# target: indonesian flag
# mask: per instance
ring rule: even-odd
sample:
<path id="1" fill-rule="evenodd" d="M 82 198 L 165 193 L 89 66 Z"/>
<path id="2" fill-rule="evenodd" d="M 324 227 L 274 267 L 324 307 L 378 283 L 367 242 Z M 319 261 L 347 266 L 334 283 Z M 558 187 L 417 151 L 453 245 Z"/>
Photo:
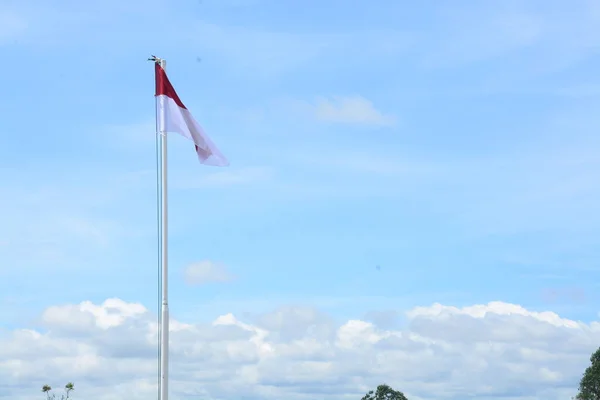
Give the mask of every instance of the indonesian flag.
<path id="1" fill-rule="evenodd" d="M 168 132 L 173 132 L 178 133 L 194 142 L 197 155 L 202 164 L 217 166 L 228 166 L 229 162 L 205 133 L 202 128 L 182 102 L 178 96 L 168 78 L 164 69 L 157 63 L 155 63 L 156 93 L 155 92 L 159 131 L 165 134 Z"/>

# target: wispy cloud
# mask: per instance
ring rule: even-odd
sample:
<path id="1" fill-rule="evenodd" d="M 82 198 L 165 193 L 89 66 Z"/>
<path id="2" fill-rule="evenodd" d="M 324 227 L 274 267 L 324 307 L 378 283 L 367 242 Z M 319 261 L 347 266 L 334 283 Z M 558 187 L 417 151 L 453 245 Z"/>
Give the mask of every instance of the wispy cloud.
<path id="1" fill-rule="evenodd" d="M 187 266 L 184 271 L 184 278 L 186 283 L 190 285 L 197 285 L 215 282 L 228 282 L 236 278 L 235 276 L 229 272 L 225 265 L 208 260 L 204 260 L 199 262 L 193 263 Z"/>
<path id="2" fill-rule="evenodd" d="M 360 96 L 351 96 L 347 97 L 337 96 L 330 98 L 319 98 L 314 106 L 314 113 L 319 120 L 336 123 L 363 125 L 390 126 L 396 124 L 396 117 L 376 109 L 372 102 Z"/>
<path id="3" fill-rule="evenodd" d="M 333 124 L 372 127 L 391 127 L 397 125 L 398 121 L 397 115 L 378 109 L 372 101 L 360 95 L 342 96 L 318 96 L 311 101 L 297 98 L 281 98 L 265 107 L 269 109 L 271 114 L 286 114 L 289 119 L 291 117 L 304 124 L 318 122 L 325 122 Z"/>

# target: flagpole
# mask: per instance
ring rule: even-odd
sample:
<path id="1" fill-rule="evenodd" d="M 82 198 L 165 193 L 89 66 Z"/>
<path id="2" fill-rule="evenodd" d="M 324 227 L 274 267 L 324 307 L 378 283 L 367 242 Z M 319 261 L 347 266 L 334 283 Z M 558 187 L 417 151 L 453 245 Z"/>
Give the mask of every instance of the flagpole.
<path id="1" fill-rule="evenodd" d="M 168 208 L 167 195 L 168 191 L 167 172 L 167 131 L 180 133 L 194 142 L 197 154 L 201 163 L 217 166 L 225 166 L 229 165 L 227 160 L 207 136 L 180 100 L 166 75 L 166 60 L 153 56 L 147 60 L 155 62 L 156 96 L 156 106 L 157 138 L 160 142 L 160 166 L 158 170 L 160 189 L 158 198 L 161 204 L 157 208 L 160 215 L 159 244 L 160 262 L 161 304 L 159 360 L 159 400 L 168 400 L 169 354 L 169 319 L 168 296 Z M 177 121 L 172 123 L 167 119 L 172 114 Z"/>
<path id="2" fill-rule="evenodd" d="M 160 361 L 160 370 L 161 374 L 160 385 L 160 400 L 168 400 L 169 352 L 169 319 L 168 296 L 168 232 L 167 173 L 167 146 L 166 117 L 165 106 L 160 106 L 159 111 L 160 115 L 156 115 L 159 119 L 160 123 L 159 129 L 160 141 L 161 163 L 160 167 L 161 187 L 161 249 L 162 285 L 161 320 Z M 163 70 L 166 70 L 166 60 L 162 59 L 157 59 Z M 156 101 L 165 101 L 161 98 Z"/>

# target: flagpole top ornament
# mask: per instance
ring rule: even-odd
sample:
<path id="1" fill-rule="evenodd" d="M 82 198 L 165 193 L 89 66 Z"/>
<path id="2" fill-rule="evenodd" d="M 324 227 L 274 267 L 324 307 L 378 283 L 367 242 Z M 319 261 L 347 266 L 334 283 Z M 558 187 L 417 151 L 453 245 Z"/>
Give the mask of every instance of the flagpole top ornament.
<path id="1" fill-rule="evenodd" d="M 149 58 L 148 57 L 148 61 L 152 61 L 155 62 L 155 63 L 160 65 L 162 63 L 163 59 L 160 58 L 153 55 Z"/>

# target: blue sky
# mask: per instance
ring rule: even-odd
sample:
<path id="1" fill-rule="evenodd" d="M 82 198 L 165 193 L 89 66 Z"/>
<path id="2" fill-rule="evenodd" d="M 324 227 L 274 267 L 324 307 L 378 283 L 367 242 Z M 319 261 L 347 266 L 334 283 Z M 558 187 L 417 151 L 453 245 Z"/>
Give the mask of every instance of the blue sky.
<path id="1" fill-rule="evenodd" d="M 3 1 L 0 7 L 0 42 L 3 58 L 2 134 L 0 145 L 2 228 L 0 234 L 2 323 L 6 328 L 37 325 L 40 311 L 51 305 L 118 298 L 156 308 L 157 299 L 153 66 L 145 60 L 151 53 L 168 60 L 168 74 L 180 96 L 232 164 L 226 169 L 199 166 L 190 143 L 175 135 L 170 141 L 170 228 L 171 306 L 175 318 L 209 321 L 222 313 L 255 314 L 286 304 L 316 306 L 338 319 L 367 318 L 373 313 L 440 303 L 459 307 L 499 300 L 537 311 L 552 310 L 569 319 L 589 321 L 597 318 L 600 234 L 598 137 L 600 8 L 594 1 L 399 1 L 229 0 L 63 1 L 53 6 L 40 0 Z M 235 277 L 229 282 L 189 285 L 185 279 L 185 268 L 202 261 Z"/>
<path id="2" fill-rule="evenodd" d="M 2 6 L 24 19 L 4 26 L 1 38 L 5 61 L 4 132 L 2 136 L 3 200 L 8 222 L 4 231 L 4 282 L 15 282 L 2 293 L 25 309 L 38 308 L 51 297 L 56 302 L 78 301 L 84 295 L 98 300 L 108 295 L 149 302 L 155 295 L 153 72 L 145 57 L 154 53 L 169 60 L 168 72 L 181 97 L 233 163 L 227 170 L 199 167 L 187 142 L 173 137 L 170 158 L 172 305 L 175 313 L 187 313 L 194 307 L 211 308 L 271 296 L 283 301 L 335 303 L 336 313 L 357 314 L 366 307 L 446 301 L 455 304 L 501 300 L 543 308 L 543 290 L 584 290 L 586 300 L 577 305 L 562 297 L 554 306 L 579 319 L 593 317 L 598 233 L 596 170 L 598 82 L 597 33 L 590 12 L 593 2 L 552 2 L 485 2 L 473 7 L 467 2 L 375 2 L 344 6 L 346 2 L 192 1 L 136 3 L 98 2 L 67 2 L 53 9 L 33 1 Z M 221 262 L 239 278 L 231 284 L 189 288 L 183 284 L 181 271 L 188 263 L 206 259 Z"/>

